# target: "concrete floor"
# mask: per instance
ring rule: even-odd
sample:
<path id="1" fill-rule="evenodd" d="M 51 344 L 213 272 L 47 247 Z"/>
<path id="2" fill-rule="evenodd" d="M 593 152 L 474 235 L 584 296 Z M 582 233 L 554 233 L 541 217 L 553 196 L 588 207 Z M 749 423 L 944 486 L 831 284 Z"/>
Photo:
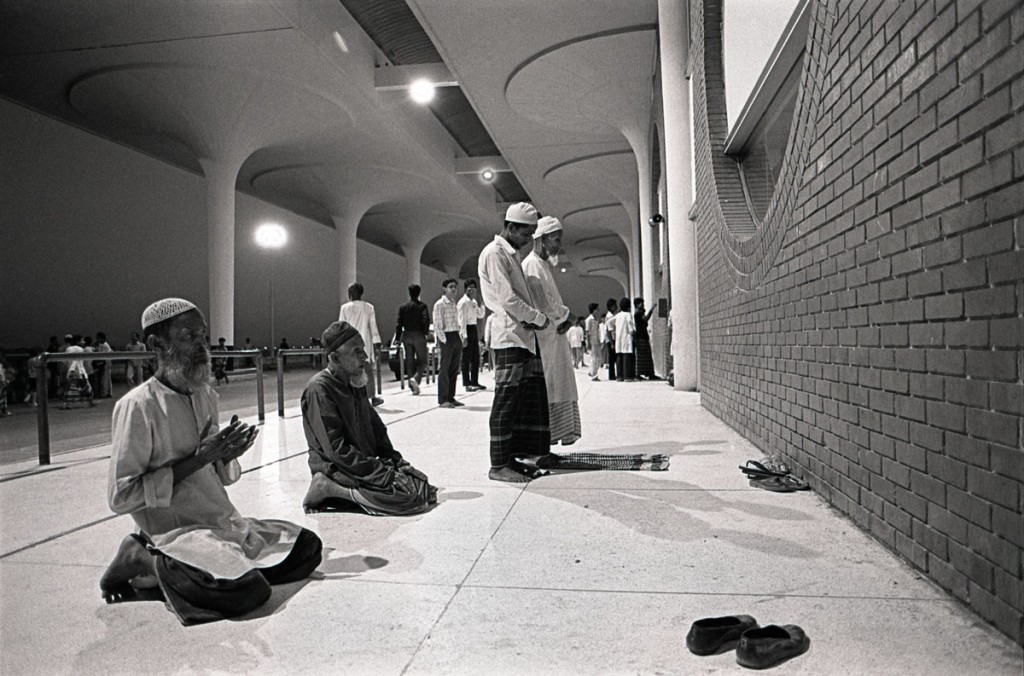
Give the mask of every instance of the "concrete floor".
<path id="1" fill-rule="evenodd" d="M 736 466 L 761 453 L 701 407 L 698 395 L 674 392 L 663 383 L 594 383 L 579 374 L 583 438 L 572 450 L 672 454 L 668 472 L 596 472 L 553 475 L 518 487 L 487 480 L 487 424 L 492 390 L 460 396 L 464 409 L 436 409 L 435 385 L 416 398 L 387 383 L 381 410 L 396 446 L 442 489 L 439 506 L 428 514 L 403 518 L 371 517 L 354 513 L 302 514 L 300 502 L 309 481 L 300 417 L 294 407 L 279 421 L 272 408 L 256 445 L 242 460 L 247 473 L 229 492 L 245 515 L 291 519 L 319 533 L 328 550 L 315 579 L 278 588 L 267 605 L 244 619 L 185 628 L 158 602 L 104 605 L 97 592 L 99 575 L 133 522 L 110 514 L 104 500 L 109 446 L 60 455 L 45 469 L 29 461 L 0 466 L 0 674 L 206 673 L 315 674 L 643 674 L 744 673 L 731 652 L 703 658 L 690 655 L 683 642 L 690 623 L 701 617 L 745 612 L 764 623 L 798 623 L 812 639 L 809 652 L 776 668 L 782 674 L 1022 674 L 1022 650 L 925 580 L 809 492 L 777 494 L 750 487 Z"/>

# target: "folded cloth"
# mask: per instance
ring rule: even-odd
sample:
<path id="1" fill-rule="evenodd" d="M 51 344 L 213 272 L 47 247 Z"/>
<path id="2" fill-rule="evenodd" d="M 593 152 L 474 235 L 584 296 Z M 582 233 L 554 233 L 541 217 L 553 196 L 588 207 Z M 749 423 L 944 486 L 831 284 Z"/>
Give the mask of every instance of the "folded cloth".
<path id="1" fill-rule="evenodd" d="M 549 470 L 604 470 L 627 471 L 664 471 L 669 468 L 670 456 L 662 454 L 645 455 L 641 454 L 605 454 L 582 452 L 559 454 L 552 453 L 539 459 L 536 465 Z"/>

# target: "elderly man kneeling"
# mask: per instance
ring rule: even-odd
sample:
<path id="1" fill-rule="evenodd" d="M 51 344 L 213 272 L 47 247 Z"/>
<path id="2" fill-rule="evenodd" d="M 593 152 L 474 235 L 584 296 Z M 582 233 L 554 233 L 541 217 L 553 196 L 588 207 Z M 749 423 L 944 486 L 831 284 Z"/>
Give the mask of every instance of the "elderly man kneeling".
<path id="1" fill-rule="evenodd" d="M 357 330 L 345 321 L 333 322 L 323 333 L 322 342 L 328 362 L 327 368 L 317 374 L 309 381 L 301 398 L 304 430 L 308 445 L 309 465 L 313 475 L 311 485 L 303 501 L 304 510 L 308 513 L 356 505 L 370 515 L 410 515 L 426 511 L 436 504 L 437 489 L 429 484 L 427 476 L 413 467 L 393 447 L 381 418 L 368 402 L 365 390 L 367 376 L 365 368 L 368 358 L 363 339 Z"/>
<path id="2" fill-rule="evenodd" d="M 205 319 L 194 303 L 173 297 L 151 304 L 141 316 L 146 343 L 157 355 L 158 371 L 119 400 L 113 412 L 112 452 L 107 496 L 113 512 L 131 515 L 140 531 L 127 536 L 100 580 L 101 593 L 108 603 L 152 597 L 162 599 L 184 625 L 240 616 L 263 604 L 271 595 L 271 585 L 297 581 L 309 576 L 322 560 L 322 542 L 314 533 L 286 520 L 243 518 L 232 504 L 224 487 L 240 479 L 239 457 L 252 446 L 258 430 L 233 418 L 229 424 L 220 429 L 217 396 L 210 384 L 210 356 Z"/>

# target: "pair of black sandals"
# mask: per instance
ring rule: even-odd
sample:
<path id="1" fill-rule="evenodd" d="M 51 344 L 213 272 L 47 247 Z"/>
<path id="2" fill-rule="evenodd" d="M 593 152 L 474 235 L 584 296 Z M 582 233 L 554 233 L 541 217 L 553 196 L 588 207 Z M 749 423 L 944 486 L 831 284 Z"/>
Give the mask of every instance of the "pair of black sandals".
<path id="1" fill-rule="evenodd" d="M 741 666 L 752 669 L 765 669 L 802 654 L 809 649 L 810 641 L 803 629 L 796 625 L 771 625 L 759 626 L 756 620 L 747 614 L 699 619 L 693 623 L 686 637 L 686 644 L 689 651 L 698 656 L 718 655 L 735 649 L 737 663 Z"/>
<path id="2" fill-rule="evenodd" d="M 787 466 L 776 460 L 769 459 L 764 462 L 749 460 L 742 466 L 738 468 L 748 477 L 750 486 L 774 492 L 792 492 L 810 489 L 808 484 L 791 474 Z"/>

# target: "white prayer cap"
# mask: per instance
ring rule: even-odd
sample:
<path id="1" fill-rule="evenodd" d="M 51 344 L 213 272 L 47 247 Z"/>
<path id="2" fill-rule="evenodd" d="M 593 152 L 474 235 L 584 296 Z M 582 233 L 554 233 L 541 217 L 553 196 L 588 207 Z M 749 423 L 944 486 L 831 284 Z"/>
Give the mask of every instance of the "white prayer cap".
<path id="1" fill-rule="evenodd" d="M 147 307 L 142 315 L 142 327 L 143 329 L 181 314 L 198 309 L 194 304 L 189 301 L 178 298 L 168 298 L 156 302 Z"/>
<path id="2" fill-rule="evenodd" d="M 564 229 L 559 219 L 551 216 L 546 216 L 539 219 L 537 229 L 533 235 L 533 238 L 536 239 L 546 234 L 562 230 Z"/>
<path id="3" fill-rule="evenodd" d="M 505 217 L 505 221 L 531 225 L 536 225 L 538 222 L 537 210 L 532 204 L 524 202 L 519 202 L 508 207 Z"/>

